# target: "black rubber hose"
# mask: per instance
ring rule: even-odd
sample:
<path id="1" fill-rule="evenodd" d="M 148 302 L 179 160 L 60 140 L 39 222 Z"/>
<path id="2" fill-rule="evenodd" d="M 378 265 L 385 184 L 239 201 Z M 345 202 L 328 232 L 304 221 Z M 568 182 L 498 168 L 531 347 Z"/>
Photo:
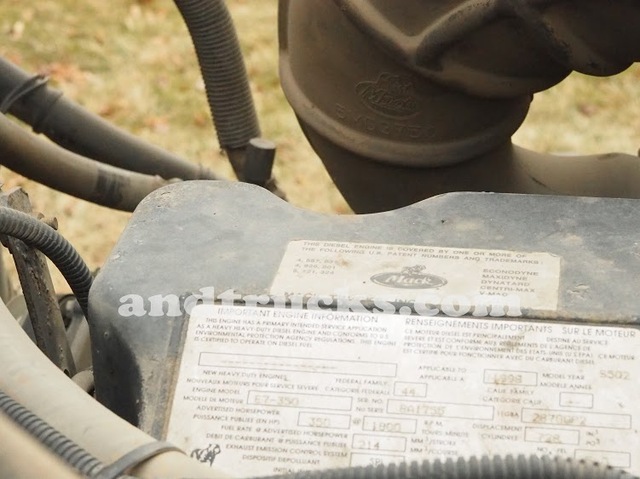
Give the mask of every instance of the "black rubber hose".
<path id="1" fill-rule="evenodd" d="M 61 92 L 49 87 L 44 83 L 32 82 L 34 78 L 18 67 L 0 57 L 0 105 L 8 112 L 30 125 L 35 132 L 44 134 L 56 143 L 73 152 L 101 162 L 131 171 L 160 176 L 166 179 L 178 178 L 186 180 L 199 179 L 217 179 L 216 175 L 210 170 L 148 143 L 120 129 L 62 96 Z"/>
<path id="2" fill-rule="evenodd" d="M 260 137 L 260 129 L 250 89 L 245 66 L 234 26 L 224 0 L 174 0 L 189 30 L 196 52 L 205 85 L 208 100 L 221 148 L 226 150 L 244 148 L 252 138 Z"/>
<path id="3" fill-rule="evenodd" d="M 101 462 L 85 450 L 65 436 L 0 390 L 0 408 L 6 415 L 36 438 L 51 451 L 85 476 L 93 477 L 104 467 Z"/>
<path id="4" fill-rule="evenodd" d="M 133 211 L 142 199 L 156 189 L 169 183 L 160 177 L 133 172 L 97 162 L 64 149 L 21 128 L 4 115 L 0 113 L 0 164 L 24 176 L 55 189 L 79 198 L 104 206 L 125 211 Z"/>
<path id="5" fill-rule="evenodd" d="M 72 290 L 86 318 L 88 318 L 88 296 L 92 281 L 92 276 L 87 266 L 73 246 L 60 234 L 50 226 L 25 213 L 6 207 L 0 207 L 0 234 L 14 237 L 39 250 L 53 262 L 60 271 Z"/>
<path id="6" fill-rule="evenodd" d="M 275 476 L 281 479 L 458 479 L 515 479 L 519 478 L 534 479 L 639 479 L 624 471 L 597 463 L 561 458 L 513 456 L 497 457 L 488 457 L 464 459 L 440 461 L 404 464 L 373 467 L 359 467 L 342 469 L 301 472 L 284 476 Z"/>

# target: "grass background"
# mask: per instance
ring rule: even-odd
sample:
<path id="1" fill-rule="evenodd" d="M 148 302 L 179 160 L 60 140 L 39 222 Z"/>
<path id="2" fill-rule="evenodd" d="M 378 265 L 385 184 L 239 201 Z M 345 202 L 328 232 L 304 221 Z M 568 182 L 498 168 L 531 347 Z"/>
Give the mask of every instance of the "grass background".
<path id="1" fill-rule="evenodd" d="M 194 52 L 185 26 L 171 0 L 41 0 L 34 2 L 19 0 L 2 0 L 0 4 L 0 54 L 29 71 L 49 73 L 53 85 L 89 109 L 141 137 L 192 160 L 210 166 L 223 176 L 231 178 L 231 169 L 219 152 Z M 277 70 L 277 0 L 227 0 L 237 27 L 264 136 L 276 142 L 278 149 L 275 171 L 280 184 L 294 205 L 322 212 L 346 213 L 350 211 L 304 138 L 280 88 Z M 594 78 L 575 74 L 553 89 L 536 95 L 530 114 L 514 139 L 516 143 L 539 151 L 592 153 L 619 151 L 635 154 L 640 146 L 640 68 L 635 66 L 622 74 L 609 78 Z M 35 209 L 59 219 L 61 232 L 75 245 L 93 269 L 102 263 L 126 224 L 128 214 L 105 209 L 51 190 L 3 169 L 0 173 L 6 188 L 21 185 L 28 191 Z M 56 275 L 55 284 L 63 285 L 61 278 Z"/>

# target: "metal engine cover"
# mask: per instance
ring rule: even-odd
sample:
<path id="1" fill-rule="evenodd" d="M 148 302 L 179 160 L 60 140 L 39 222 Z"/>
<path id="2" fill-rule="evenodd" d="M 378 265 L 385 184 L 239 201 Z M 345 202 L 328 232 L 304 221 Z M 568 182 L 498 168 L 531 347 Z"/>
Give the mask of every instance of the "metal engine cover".
<path id="1" fill-rule="evenodd" d="M 390 212 L 358 216 L 329 216 L 293 207 L 260 188 L 248 184 L 208 181 L 191 181 L 167 186 L 151 194 L 140 204 L 91 289 L 89 307 L 97 399 L 124 418 L 159 438 L 165 437 L 183 356 L 195 351 L 188 328 L 194 298 L 216 295 L 216 303 L 239 304 L 242 300 L 269 308 L 283 298 L 308 309 L 350 309 L 377 312 L 380 323 L 402 316 L 405 324 L 433 317 L 474 324 L 485 320 L 611 328 L 616 332 L 608 348 L 615 352 L 617 341 L 634 341 L 640 310 L 640 201 L 628 200 L 480 193 L 450 193 Z M 639 372 L 636 357 L 628 359 L 633 376 Z M 584 431 L 585 425 L 565 424 L 565 429 Z M 241 349 L 249 354 L 255 349 L 249 341 Z M 627 374 L 606 367 L 603 374 Z M 593 364 L 585 360 L 580 367 L 593 369 Z M 411 348 L 421 348 L 419 339 Z M 295 313 L 287 321 L 296 322 Z"/>

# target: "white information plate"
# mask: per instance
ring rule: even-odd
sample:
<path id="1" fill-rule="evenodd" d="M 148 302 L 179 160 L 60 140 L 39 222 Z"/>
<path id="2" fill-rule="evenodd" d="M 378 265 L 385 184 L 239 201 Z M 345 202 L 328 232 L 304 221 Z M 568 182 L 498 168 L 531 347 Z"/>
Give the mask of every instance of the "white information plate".
<path id="1" fill-rule="evenodd" d="M 552 311 L 557 308 L 561 258 L 548 253 L 418 246 L 298 240 L 289 243 L 271 288 L 271 295 L 343 295 L 396 300 L 413 300 L 421 296 L 438 297 L 440 302 L 462 296 L 472 303 L 478 295 L 516 296 L 523 308 Z"/>
<path id="2" fill-rule="evenodd" d="M 412 316 L 206 305 L 201 305 L 191 312 L 166 438 L 198 459 L 240 478 L 304 470 L 476 455 L 530 454 L 588 458 L 640 473 L 640 355 L 640 332 L 630 328 L 489 319 Z"/>

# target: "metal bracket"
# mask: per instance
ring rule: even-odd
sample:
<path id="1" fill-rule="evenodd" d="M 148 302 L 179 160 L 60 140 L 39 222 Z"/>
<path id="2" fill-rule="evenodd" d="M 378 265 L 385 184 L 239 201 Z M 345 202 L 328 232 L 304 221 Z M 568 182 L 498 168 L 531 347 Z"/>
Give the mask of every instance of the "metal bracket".
<path id="1" fill-rule="evenodd" d="M 2 241 L 8 248 L 14 260 L 29 313 L 37 345 L 51 361 L 68 375 L 72 376 L 77 372 L 67 337 L 64 323 L 51 278 L 45 256 L 37 250 L 14 238 L 2 237 Z M 0 205 L 30 214 L 32 210 L 28 195 L 20 188 L 16 188 L 0 194 Z"/>

